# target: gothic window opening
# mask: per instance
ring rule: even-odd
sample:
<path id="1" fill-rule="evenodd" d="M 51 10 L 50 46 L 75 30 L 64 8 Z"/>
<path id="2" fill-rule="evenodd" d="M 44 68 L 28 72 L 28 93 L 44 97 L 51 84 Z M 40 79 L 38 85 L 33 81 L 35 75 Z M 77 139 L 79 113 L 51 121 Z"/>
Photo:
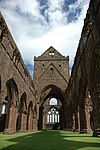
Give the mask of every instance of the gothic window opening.
<path id="1" fill-rule="evenodd" d="M 91 98 L 91 95 L 89 89 L 88 92 L 88 97 Z"/>
<path id="2" fill-rule="evenodd" d="M 2 106 L 2 114 L 5 114 L 6 112 L 6 105 L 4 103 Z"/>
<path id="3" fill-rule="evenodd" d="M 48 113 L 47 120 L 48 123 L 59 123 L 59 111 L 55 108 L 51 108 Z"/>

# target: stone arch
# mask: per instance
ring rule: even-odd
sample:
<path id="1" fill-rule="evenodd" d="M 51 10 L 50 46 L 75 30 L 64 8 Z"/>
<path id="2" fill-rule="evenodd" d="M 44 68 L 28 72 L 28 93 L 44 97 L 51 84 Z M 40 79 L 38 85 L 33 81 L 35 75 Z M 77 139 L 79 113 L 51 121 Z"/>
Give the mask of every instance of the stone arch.
<path id="1" fill-rule="evenodd" d="M 15 132 L 16 130 L 16 119 L 18 104 L 19 100 L 18 89 L 17 85 L 13 78 L 9 79 L 6 83 L 6 88 L 7 94 L 4 101 L 3 100 L 2 107 L 3 108 L 2 111 L 5 122 L 4 120 L 3 124 L 4 122 L 3 126 L 4 128 L 2 129 L 6 132 Z"/>
<path id="2" fill-rule="evenodd" d="M 39 116 L 39 121 L 38 128 L 39 130 L 48 128 L 46 127 L 47 125 L 47 116 L 48 110 L 51 106 L 49 104 L 49 100 L 52 98 L 56 98 L 58 102 L 57 107 L 56 105 L 56 109 L 59 109 L 60 111 L 60 115 L 61 116 L 63 116 L 63 117 L 60 117 L 60 123 L 59 124 L 60 128 L 63 128 L 64 124 L 64 111 L 63 113 L 61 110 L 63 110 L 62 107 L 64 107 L 64 93 L 60 88 L 56 86 L 51 84 L 51 85 L 46 86 L 41 92 L 40 101 Z M 53 129 L 54 124 L 52 127 Z M 62 113 L 63 115 L 61 115 Z"/>
<path id="3" fill-rule="evenodd" d="M 79 107 L 79 122 L 80 120 L 79 125 L 80 125 L 79 128 L 80 133 L 85 133 L 83 132 L 88 133 L 86 132 L 90 133 L 91 131 L 91 125 L 90 120 L 91 116 L 91 112 L 90 112 L 92 108 L 92 103 L 90 102 L 92 102 L 89 94 L 90 90 L 89 89 L 88 79 L 87 79 L 82 76 L 79 81 L 79 96 L 78 94 L 79 103 L 78 101 Z"/>
<path id="4" fill-rule="evenodd" d="M 22 131 L 26 131 L 26 127 L 27 117 L 27 95 L 25 91 L 21 96 L 18 109 L 18 114 L 16 122 L 16 129 L 17 131 L 21 130 Z"/>
<path id="5" fill-rule="evenodd" d="M 27 107 L 27 95 L 25 91 L 21 96 L 19 105 L 19 109 L 20 113 L 25 113 L 26 115 Z"/>
<path id="6" fill-rule="evenodd" d="M 60 99 L 60 100 L 63 105 L 64 101 L 64 92 L 58 87 L 52 84 L 49 84 L 51 85 L 47 85 L 46 87 L 43 87 L 45 88 L 41 91 L 40 102 L 42 105 L 46 100 L 46 99 L 50 97 L 51 99 L 52 97 Z"/>

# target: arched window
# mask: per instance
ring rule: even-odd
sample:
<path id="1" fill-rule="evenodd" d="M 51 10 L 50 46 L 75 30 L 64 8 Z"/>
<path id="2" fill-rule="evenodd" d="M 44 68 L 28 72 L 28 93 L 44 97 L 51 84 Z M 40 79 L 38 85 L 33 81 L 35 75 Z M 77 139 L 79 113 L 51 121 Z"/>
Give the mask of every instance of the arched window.
<path id="1" fill-rule="evenodd" d="M 51 52 L 50 50 L 49 54 L 50 56 L 54 56 L 54 51 Z"/>
<path id="2" fill-rule="evenodd" d="M 88 92 L 88 97 L 91 98 L 91 95 L 89 89 Z"/>
<path id="3" fill-rule="evenodd" d="M 51 98 L 49 102 L 49 105 L 53 105 L 53 106 L 57 105 L 57 101 L 58 102 L 56 98 Z"/>
<path id="4" fill-rule="evenodd" d="M 2 114 L 5 114 L 6 112 L 6 107 L 4 103 L 2 106 Z"/>
<path id="5" fill-rule="evenodd" d="M 55 108 L 51 108 L 49 112 L 48 113 L 47 118 L 47 122 L 50 123 L 59 123 L 59 111 Z"/>

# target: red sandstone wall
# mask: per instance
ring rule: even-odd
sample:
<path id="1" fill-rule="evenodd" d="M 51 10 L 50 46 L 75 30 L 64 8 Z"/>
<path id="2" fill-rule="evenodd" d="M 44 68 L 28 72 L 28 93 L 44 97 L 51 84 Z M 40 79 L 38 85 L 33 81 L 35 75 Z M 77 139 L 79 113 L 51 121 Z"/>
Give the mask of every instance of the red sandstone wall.
<path id="1" fill-rule="evenodd" d="M 19 105 L 21 97 L 25 91 L 27 99 L 26 97 L 27 108 L 26 113 L 27 113 L 30 101 L 32 101 L 33 105 L 33 111 L 35 106 L 36 107 L 37 107 L 35 93 L 34 85 L 31 77 L 26 66 L 25 65 L 23 61 L 20 53 L 10 33 L 4 20 L 2 16 L 0 14 L 0 113 L 1 115 L 1 110 L 3 102 L 5 102 L 5 98 L 7 95 L 7 90 L 6 85 L 8 80 L 11 80 L 15 82 L 18 89 L 18 105 Z M 18 114 L 18 108 L 16 108 L 14 107 L 16 106 L 12 106 L 14 110 L 11 110 L 9 116 L 9 132 L 14 132 L 16 129 L 16 118 Z M 24 127 L 21 128 L 22 131 L 25 131 L 26 130 L 27 118 L 27 114 L 26 115 L 23 115 L 24 117 L 23 121 L 20 123 L 24 124 Z M 28 129 L 31 130 L 31 128 Z M 13 122 L 15 123 L 10 123 Z M 15 105 L 15 101 L 14 104 Z M 15 120 L 14 118 L 15 116 Z"/>

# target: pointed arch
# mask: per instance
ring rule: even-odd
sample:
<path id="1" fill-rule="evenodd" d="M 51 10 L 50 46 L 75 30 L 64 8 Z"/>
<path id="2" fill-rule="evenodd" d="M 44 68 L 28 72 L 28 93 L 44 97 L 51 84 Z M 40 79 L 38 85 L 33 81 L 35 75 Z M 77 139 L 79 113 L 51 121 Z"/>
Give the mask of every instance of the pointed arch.
<path id="1" fill-rule="evenodd" d="M 12 128 L 14 129 L 11 129 L 15 131 L 16 127 L 15 123 L 16 121 L 16 111 L 18 107 L 19 97 L 18 88 L 16 83 L 14 79 L 15 78 L 10 78 L 6 83 L 6 88 L 7 94 L 4 101 L 3 101 L 2 105 L 2 109 L 3 123 L 4 128 L 1 130 L 5 131 L 3 130 L 8 130 Z"/>
<path id="2" fill-rule="evenodd" d="M 64 101 L 64 92 L 58 87 L 52 84 L 49 85 L 45 87 L 44 88 L 41 92 L 40 101 L 42 104 L 49 98 L 55 98 L 60 100 L 63 105 Z"/>

